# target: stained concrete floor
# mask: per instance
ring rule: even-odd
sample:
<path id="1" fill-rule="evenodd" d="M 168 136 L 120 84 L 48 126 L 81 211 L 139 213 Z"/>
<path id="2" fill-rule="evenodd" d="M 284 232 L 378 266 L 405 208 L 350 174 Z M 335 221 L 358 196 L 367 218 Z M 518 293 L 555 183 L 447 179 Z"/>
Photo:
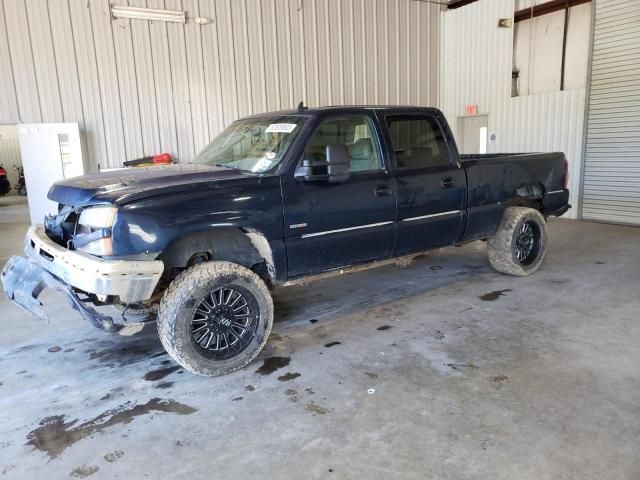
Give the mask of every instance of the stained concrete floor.
<path id="1" fill-rule="evenodd" d="M 218 379 L 199 378 L 181 370 L 165 355 L 152 327 L 129 339 L 102 333 L 83 322 L 56 291 L 43 296 L 52 320 L 48 323 L 33 319 L 0 299 L 0 471 L 5 478 L 236 478 L 579 479 L 640 479 L 640 229 L 560 220 L 550 222 L 550 250 L 542 269 L 532 277 L 514 278 L 495 273 L 488 267 L 483 242 L 437 251 L 406 268 L 388 267 L 275 292 L 277 324 L 265 351 L 247 369 Z M 0 258 L 20 251 L 25 224 L 19 206 L 3 198 L 0 202 Z"/>

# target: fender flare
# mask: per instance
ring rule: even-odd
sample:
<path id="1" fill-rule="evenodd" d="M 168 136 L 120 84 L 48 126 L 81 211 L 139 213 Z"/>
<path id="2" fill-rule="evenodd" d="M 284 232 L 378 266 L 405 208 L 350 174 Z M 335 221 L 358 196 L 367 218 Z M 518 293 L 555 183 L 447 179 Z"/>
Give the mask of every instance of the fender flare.
<path id="1" fill-rule="evenodd" d="M 251 269 L 261 264 L 265 264 L 267 273 L 271 282 L 275 282 L 276 274 L 272 249 L 264 234 L 257 230 L 249 228 L 237 228 L 236 227 L 198 232 L 176 239 L 169 244 L 158 258 L 164 262 L 166 268 L 186 268 L 194 256 L 200 254 L 206 254 L 210 260 L 222 260 L 232 262 Z"/>

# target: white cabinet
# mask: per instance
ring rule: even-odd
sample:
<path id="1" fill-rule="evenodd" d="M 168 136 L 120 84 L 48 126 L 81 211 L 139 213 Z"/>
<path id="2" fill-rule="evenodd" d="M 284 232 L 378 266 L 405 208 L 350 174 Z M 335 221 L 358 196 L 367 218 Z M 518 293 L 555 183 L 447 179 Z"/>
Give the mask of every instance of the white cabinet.
<path id="1" fill-rule="evenodd" d="M 56 181 L 84 174 L 84 165 L 81 146 L 79 127 L 77 123 L 52 123 L 50 124 L 22 124 L 18 125 L 21 154 L 28 194 L 28 199 L 31 223 L 36 224 L 43 223 L 44 215 L 57 212 L 57 205 L 46 198 L 52 184 Z"/>

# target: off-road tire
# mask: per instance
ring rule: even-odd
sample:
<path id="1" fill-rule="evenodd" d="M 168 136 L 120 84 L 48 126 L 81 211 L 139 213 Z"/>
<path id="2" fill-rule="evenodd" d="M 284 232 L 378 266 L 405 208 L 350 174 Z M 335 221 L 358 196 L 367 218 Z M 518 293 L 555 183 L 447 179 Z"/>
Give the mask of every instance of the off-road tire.
<path id="1" fill-rule="evenodd" d="M 169 285 L 160 302 L 157 324 L 160 339 L 165 349 L 174 360 L 188 371 L 199 375 L 212 377 L 227 374 L 240 369 L 247 365 L 255 358 L 265 345 L 273 324 L 273 303 L 267 286 L 259 276 L 245 267 L 230 262 L 214 261 L 195 265 L 184 271 Z M 223 286 L 235 286 L 249 293 L 258 308 L 253 321 L 257 322 L 256 332 L 247 347 L 235 356 L 224 360 L 209 359 L 200 352 L 192 339 L 191 324 L 196 309 L 205 296 Z"/>
<path id="2" fill-rule="evenodd" d="M 540 266 L 546 253 L 547 239 L 546 222 L 543 216 L 535 209 L 524 207 L 510 207 L 505 210 L 501 223 L 494 236 L 489 239 L 487 247 L 488 258 L 492 267 L 499 272 L 517 276 L 526 276 L 535 272 Z M 539 230 L 539 245 L 537 254 L 533 260 L 525 265 L 518 260 L 516 253 L 516 244 L 518 233 L 526 222 L 532 222 Z"/>

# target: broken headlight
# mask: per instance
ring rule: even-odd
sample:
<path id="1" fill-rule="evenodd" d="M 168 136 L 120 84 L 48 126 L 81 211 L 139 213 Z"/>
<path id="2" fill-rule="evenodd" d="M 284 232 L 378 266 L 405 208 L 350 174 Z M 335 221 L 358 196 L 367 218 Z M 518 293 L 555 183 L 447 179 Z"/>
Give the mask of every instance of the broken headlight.
<path id="1" fill-rule="evenodd" d="M 111 228 L 114 224 L 117 212 L 117 208 L 110 206 L 96 206 L 86 208 L 81 211 L 78 219 L 75 233 L 72 242 L 75 249 L 81 251 L 94 255 L 101 256 L 108 256 L 112 254 L 112 243 Z"/>

